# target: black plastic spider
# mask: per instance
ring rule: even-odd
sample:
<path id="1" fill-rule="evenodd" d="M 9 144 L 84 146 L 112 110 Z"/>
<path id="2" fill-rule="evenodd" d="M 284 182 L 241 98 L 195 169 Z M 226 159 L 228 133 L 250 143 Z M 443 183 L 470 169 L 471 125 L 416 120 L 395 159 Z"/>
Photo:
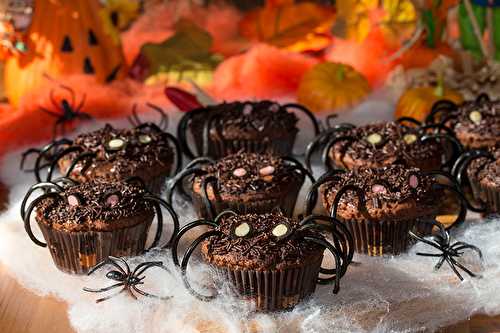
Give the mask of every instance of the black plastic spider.
<path id="1" fill-rule="evenodd" d="M 439 253 L 425 253 L 417 252 L 416 254 L 421 256 L 441 258 L 434 267 L 435 270 L 439 270 L 445 261 L 447 262 L 450 267 L 460 280 L 464 280 L 457 267 L 472 277 L 477 277 L 479 276 L 471 271 L 455 259 L 464 254 L 463 250 L 469 249 L 476 252 L 481 260 L 483 258 L 481 250 L 473 245 L 458 241 L 452 244 L 450 236 L 448 232 L 442 224 L 436 221 L 429 221 L 432 225 L 438 228 L 439 234 L 431 236 L 431 240 L 429 240 L 417 235 L 411 231 L 409 232 L 410 236 L 417 240 L 429 245 L 441 252 Z"/>
<path id="2" fill-rule="evenodd" d="M 200 166 L 207 165 L 213 165 L 217 162 L 209 157 L 199 157 L 187 164 L 185 168 L 169 181 L 166 194 L 166 199 L 169 204 L 172 204 L 173 197 L 175 189 L 179 186 L 179 192 L 185 200 L 192 202 L 193 198 L 192 187 L 191 189 L 187 189 L 182 186 L 188 176 L 198 177 L 206 175 L 208 173 Z M 240 210 L 230 205 L 215 205 L 209 198 L 207 190 L 209 184 L 215 192 L 219 187 L 218 180 L 215 176 L 210 176 L 202 179 L 201 184 L 201 197 L 202 203 L 206 212 L 201 215 L 210 217 L 208 218 L 213 218 L 223 210 L 229 209 Z M 295 171 L 303 177 L 308 177 L 312 184 L 315 180 L 311 173 L 306 169 L 305 169 L 299 161 L 292 157 L 280 157 L 287 164 L 291 165 Z M 284 208 L 283 214 L 290 216 L 293 214 L 293 206 L 291 210 Z M 216 191 L 215 196 L 219 196 L 217 192 Z"/>
<path id="3" fill-rule="evenodd" d="M 335 262 L 335 268 L 329 269 L 321 267 L 319 272 L 331 276 L 325 278 L 317 277 L 317 283 L 322 284 L 328 284 L 334 281 L 334 286 L 333 293 L 338 293 L 340 286 L 340 279 L 346 273 L 348 266 L 352 261 L 354 250 L 354 241 L 352 236 L 346 226 L 336 219 L 331 217 L 319 215 L 311 215 L 302 219 L 298 224 L 297 229 L 286 223 L 270 227 L 273 231 L 280 229 L 280 235 L 277 236 L 272 232 L 275 242 L 283 242 L 292 237 L 296 237 L 306 242 L 311 242 L 322 246 L 326 249 L 333 255 Z M 221 222 L 226 215 L 239 215 L 233 211 L 227 210 L 219 214 L 214 220 L 200 219 L 185 225 L 178 233 L 172 244 L 171 250 L 174 264 L 180 267 L 184 283 L 188 291 L 193 295 L 203 301 L 210 301 L 218 295 L 203 295 L 194 290 L 191 286 L 186 275 L 188 263 L 191 256 L 198 245 L 203 241 L 211 237 L 219 237 L 225 235 L 220 228 Z M 200 226 L 209 227 L 211 230 L 205 232 L 196 238 L 187 249 L 181 261 L 179 261 L 178 252 L 178 246 L 180 241 L 184 234 L 193 229 Z M 253 227 L 247 223 L 242 223 L 231 231 L 231 237 L 243 237 L 249 239 L 262 237 L 261 233 L 252 232 Z M 322 234 L 312 234 L 307 231 L 317 231 L 330 235 L 332 240 L 330 241 Z M 249 228 L 244 228 L 245 234 L 239 234 L 238 227 L 244 224 Z"/>
<path id="4" fill-rule="evenodd" d="M 84 94 L 77 106 L 75 90 L 63 84 L 59 84 L 60 88 L 70 93 L 70 100 L 63 98 L 57 101 L 54 95 L 54 90 L 51 90 L 50 95 L 50 100 L 54 109 L 59 112 L 56 112 L 40 106 L 39 109 L 49 115 L 56 118 L 56 120 L 53 129 L 53 139 L 55 140 L 58 135 L 58 129 L 60 129 L 60 135 L 65 136 L 65 126 L 66 124 L 78 119 L 87 120 L 91 120 L 94 118 L 89 114 L 81 111 L 86 101 L 86 95 Z"/>
<path id="5" fill-rule="evenodd" d="M 362 140 L 367 141 L 375 147 L 380 148 L 384 146 L 387 141 L 381 134 L 375 132 L 365 137 L 355 137 L 349 133 L 357 127 L 354 124 L 344 123 L 333 125 L 333 117 L 327 117 L 325 129 L 307 146 L 306 151 L 305 164 L 308 170 L 312 171 L 311 162 L 313 156 L 318 149 L 322 148 L 321 155 L 321 159 L 322 163 L 327 170 L 336 169 L 330 156 L 333 146 L 340 142 L 350 143 Z M 449 128 L 441 124 L 424 124 L 410 117 L 403 117 L 395 120 L 401 127 L 401 132 L 408 132 L 401 138 L 408 144 L 418 141 L 421 145 L 430 141 L 445 141 L 451 144 L 454 152 L 442 166 L 451 166 L 451 164 L 462 151 L 462 146 L 455 137 L 454 132 Z M 433 129 L 435 133 L 428 133 Z"/>
<path id="6" fill-rule="evenodd" d="M 110 265 L 117 269 L 106 272 L 106 277 L 114 281 L 119 282 L 110 286 L 99 289 L 94 289 L 86 287 L 82 288 L 85 292 L 98 293 L 107 292 L 116 288 L 122 287 L 120 291 L 111 295 L 97 299 L 96 303 L 103 302 L 126 291 L 129 295 L 135 299 L 138 299 L 134 292 L 142 296 L 156 298 L 164 300 L 172 298 L 170 296 L 160 297 L 143 291 L 136 286 L 144 284 L 143 280 L 147 277 L 142 275 L 147 270 L 154 267 L 160 268 L 170 273 L 167 267 L 165 267 L 161 261 L 149 262 L 145 262 L 137 265 L 133 271 L 125 260 L 117 257 L 109 256 L 109 257 L 92 268 L 88 273 L 89 276 L 106 265 Z M 123 267 L 119 265 L 123 263 Z"/>
<path id="7" fill-rule="evenodd" d="M 160 131 L 166 132 L 168 128 L 169 123 L 169 119 L 167 115 L 164 110 L 157 106 L 151 103 L 146 103 L 146 107 L 147 106 L 154 111 L 156 111 L 160 116 L 160 120 L 158 124 L 150 122 L 143 122 L 139 117 L 137 110 L 137 106 L 138 105 L 134 104 L 132 110 L 132 115 L 128 116 L 128 119 L 131 124 L 138 129 L 140 129 L 148 127 L 155 128 Z"/>
<path id="8" fill-rule="evenodd" d="M 62 138 L 51 143 L 40 149 L 36 148 L 29 149 L 23 153 L 21 160 L 20 168 L 25 171 L 33 171 L 37 182 L 43 182 L 41 174 L 42 170 L 47 169 L 46 181 L 50 182 L 57 167 L 60 160 L 64 157 L 70 154 L 78 154 L 72 160 L 72 162 L 64 174 L 65 177 L 69 177 L 77 166 L 82 162 L 80 173 L 84 174 L 98 155 L 92 151 L 85 151 L 82 147 L 73 145 L 73 141 L 65 138 Z M 149 132 L 160 133 L 175 147 L 175 165 L 174 174 L 178 172 L 182 166 L 182 154 L 180 144 L 174 136 L 164 130 L 168 125 L 168 118 L 162 109 L 154 105 L 147 103 L 148 106 L 159 113 L 161 117 L 158 125 L 151 122 L 142 123 L 136 113 L 135 108 L 129 120 L 138 132 L 138 136 L 129 139 L 142 145 L 153 144 Z M 126 148 L 127 145 L 126 138 L 114 138 L 107 142 L 101 142 L 107 152 L 112 155 L 114 153 Z M 25 168 L 27 157 L 34 154 L 37 155 L 33 168 L 29 169 Z M 115 146 L 108 149 L 110 141 L 114 141 Z"/>
<path id="9" fill-rule="evenodd" d="M 205 107 L 192 110 L 186 113 L 179 122 L 177 130 L 177 134 L 184 153 L 191 159 L 202 156 L 209 156 L 215 158 L 224 157 L 212 150 L 215 144 L 211 138 L 215 132 L 221 138 L 220 127 L 222 123 L 221 114 L 227 110 L 220 105 L 220 110 L 216 107 Z M 245 112 L 245 106 L 255 107 L 259 105 L 267 105 L 270 109 L 276 106 L 276 110 L 298 110 L 305 114 L 311 122 L 313 126 L 315 135 L 318 135 L 320 130 L 315 116 L 306 108 L 301 105 L 291 103 L 282 105 L 269 101 L 265 100 L 254 102 L 249 101 L 232 103 L 234 108 Z M 187 137 L 188 133 L 188 128 L 194 139 L 197 154 L 190 148 Z M 199 133 L 194 131 L 193 127 L 203 129 Z M 284 154 L 290 154 L 293 152 L 286 152 L 282 151 L 275 153 Z"/>

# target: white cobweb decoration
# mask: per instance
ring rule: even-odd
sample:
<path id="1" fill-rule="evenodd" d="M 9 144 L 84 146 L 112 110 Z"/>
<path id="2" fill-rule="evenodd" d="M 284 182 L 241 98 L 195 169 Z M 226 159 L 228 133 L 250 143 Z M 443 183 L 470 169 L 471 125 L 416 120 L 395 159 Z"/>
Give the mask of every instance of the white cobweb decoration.
<path id="1" fill-rule="evenodd" d="M 472 279 L 465 275 L 465 282 L 460 282 L 446 264 L 437 272 L 432 272 L 436 259 L 416 256 L 415 251 L 429 252 L 429 248 L 419 243 L 407 254 L 390 258 L 373 258 L 356 254 L 353 263 L 342 280 L 340 293 L 333 296 L 331 286 L 318 286 L 316 293 L 291 311 L 278 313 L 254 313 L 250 305 L 223 291 L 215 301 L 207 303 L 198 300 L 186 292 L 178 272 L 172 263 L 170 252 L 153 252 L 140 257 L 127 259 L 133 269 L 141 261 L 162 260 L 173 274 L 154 268 L 146 272 L 146 285 L 141 289 L 162 295 L 171 295 L 172 299 L 165 301 L 141 297 L 136 301 L 124 293 L 100 304 L 94 302 L 100 295 L 82 292 L 83 287 L 104 287 L 113 283 L 104 277 L 106 269 L 90 277 L 68 275 L 58 271 L 53 264 L 48 250 L 34 245 L 26 235 L 19 215 L 20 201 L 29 186 L 34 182 L 31 175 L 22 174 L 18 169 L 20 151 L 9 155 L 1 176 L 11 187 L 10 209 L 0 216 L 0 261 L 21 284 L 39 295 L 52 295 L 68 302 L 70 323 L 79 332 L 345 332 L 412 332 L 432 330 L 464 320 L 474 313 L 500 314 L 500 220 L 470 220 L 453 234 L 454 238 L 479 246 L 485 255 L 482 267 L 471 257 L 465 259 L 473 270 L 481 272 L 481 278 Z M 365 122 L 390 118 L 389 107 L 382 96 L 376 96 L 341 121 Z M 210 280 L 210 271 L 199 261 L 194 260 L 188 271 L 190 279 L 201 284 Z M 188 205 L 177 202 L 176 206 L 182 224 L 194 220 L 194 213 Z M 298 199 L 298 209 L 302 208 L 302 200 Z"/>

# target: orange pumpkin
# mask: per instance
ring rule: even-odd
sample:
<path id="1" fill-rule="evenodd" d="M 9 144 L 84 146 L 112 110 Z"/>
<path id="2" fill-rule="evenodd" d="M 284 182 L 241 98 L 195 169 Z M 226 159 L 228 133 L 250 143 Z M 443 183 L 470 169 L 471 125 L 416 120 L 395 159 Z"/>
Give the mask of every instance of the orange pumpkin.
<path id="1" fill-rule="evenodd" d="M 27 52 L 8 57 L 5 65 L 4 76 L 5 93 L 13 105 L 18 105 L 20 98 L 28 92 L 45 83 L 44 74 L 56 78 L 64 75 L 77 74 L 84 74 L 93 75 L 100 82 L 105 82 L 112 79 L 122 77 L 126 72 L 125 64 L 120 45 L 114 42 L 111 37 L 105 31 L 104 25 L 99 15 L 101 7 L 99 0 L 35 0 L 32 21 L 26 33 Z"/>
<path id="2" fill-rule="evenodd" d="M 444 88 L 442 84 L 441 84 L 436 87 L 420 87 L 412 88 L 403 93 L 398 102 L 395 113 L 395 118 L 406 117 L 410 117 L 420 121 L 424 121 L 435 103 L 440 100 L 445 99 L 449 100 L 458 104 L 463 101 L 462 95 L 458 92 L 450 89 Z"/>
<path id="3" fill-rule="evenodd" d="M 352 67 L 346 64 L 326 62 L 316 65 L 304 74 L 298 89 L 297 98 L 299 102 L 315 112 L 319 112 L 323 110 L 344 110 L 349 107 L 353 106 L 361 101 L 371 92 L 371 88 L 366 78 Z"/>

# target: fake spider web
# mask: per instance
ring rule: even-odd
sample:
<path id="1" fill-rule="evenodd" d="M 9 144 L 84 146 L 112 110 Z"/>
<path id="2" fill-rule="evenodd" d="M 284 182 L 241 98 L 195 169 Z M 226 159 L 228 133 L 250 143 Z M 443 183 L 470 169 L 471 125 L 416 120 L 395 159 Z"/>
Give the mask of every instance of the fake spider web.
<path id="1" fill-rule="evenodd" d="M 278 313 L 253 313 L 251 307 L 224 290 L 214 302 L 206 303 L 197 300 L 186 292 L 176 269 L 172 263 L 169 252 L 152 252 L 146 255 L 128 260 L 132 268 L 144 261 L 161 260 L 174 274 L 155 269 L 146 272 L 147 285 L 140 288 L 162 296 L 171 295 L 172 299 L 166 301 L 144 298 L 135 301 L 125 293 L 96 305 L 97 295 L 83 292 L 82 287 L 104 287 L 113 283 L 103 276 L 108 270 L 102 270 L 92 277 L 73 276 L 59 272 L 53 264 L 47 249 L 34 246 L 26 235 L 19 214 L 20 200 L 33 179 L 17 171 L 20 151 L 9 155 L 1 176 L 12 186 L 10 209 L 0 216 L 0 260 L 23 286 L 40 295 L 53 295 L 67 302 L 71 324 L 79 332 L 333 332 L 412 332 L 432 330 L 464 320 L 474 313 L 500 314 L 500 296 L 498 284 L 500 277 L 500 221 L 492 219 L 487 221 L 474 219 L 453 234 L 454 238 L 479 246 L 484 254 L 483 268 L 479 266 L 474 256 L 464 258 L 467 266 L 481 273 L 482 279 L 470 279 L 467 275 L 461 284 L 446 264 L 438 272 L 433 272 L 435 259 L 416 256 L 416 252 L 429 252 L 429 248 L 419 243 L 407 254 L 392 258 L 372 258 L 357 254 L 342 281 L 339 294 L 331 295 L 332 286 L 319 286 L 314 296 L 297 306 L 293 311 Z M 353 122 L 360 124 L 370 121 L 390 118 L 389 105 L 375 96 L 355 112 Z M 201 282 L 210 280 L 210 271 L 194 259 L 188 273 L 191 280 Z M 194 220 L 194 212 L 188 205 L 177 202 L 176 206 L 182 224 Z M 304 201 L 300 198 L 297 206 L 299 211 Z M 195 233 L 188 238 L 194 239 Z"/>

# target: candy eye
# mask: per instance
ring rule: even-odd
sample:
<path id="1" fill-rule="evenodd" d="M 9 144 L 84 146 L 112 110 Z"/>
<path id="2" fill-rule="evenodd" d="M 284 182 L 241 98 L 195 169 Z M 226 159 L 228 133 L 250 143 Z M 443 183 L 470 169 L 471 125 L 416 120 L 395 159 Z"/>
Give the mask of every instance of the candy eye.
<path id="1" fill-rule="evenodd" d="M 409 186 L 414 189 L 418 187 L 419 183 L 419 179 L 417 175 L 415 174 L 413 174 L 409 176 L 408 181 Z"/>
<path id="2" fill-rule="evenodd" d="M 270 111 L 276 112 L 280 109 L 280 105 L 276 103 L 272 104 L 269 108 Z"/>
<path id="3" fill-rule="evenodd" d="M 83 201 L 82 197 L 78 194 L 71 194 L 67 196 L 67 201 L 69 205 L 69 206 L 73 207 L 80 206 L 83 202 Z"/>
<path id="4" fill-rule="evenodd" d="M 259 170 L 259 174 L 262 176 L 267 176 L 271 175 L 275 172 L 275 168 L 272 166 L 268 166 L 264 167 Z"/>
<path id="5" fill-rule="evenodd" d="M 272 235 L 277 238 L 279 239 L 283 239 L 287 237 L 291 232 L 291 226 L 286 223 L 281 223 L 277 225 L 272 229 Z"/>
<path id="6" fill-rule="evenodd" d="M 244 116 L 245 115 L 250 115 L 252 113 L 253 107 L 251 104 L 246 104 L 243 108 L 242 112 Z"/>
<path id="7" fill-rule="evenodd" d="M 246 175 L 247 173 L 247 171 L 243 168 L 238 168 L 233 171 L 233 175 L 237 177 L 242 177 Z"/>
<path id="8" fill-rule="evenodd" d="M 380 134 L 376 133 L 372 133 L 366 137 L 366 140 L 373 145 L 377 145 L 381 143 L 382 141 L 382 136 Z"/>
<path id="9" fill-rule="evenodd" d="M 380 184 L 376 184 L 372 185 L 371 189 L 373 193 L 382 194 L 383 194 L 387 193 L 387 189 L 384 185 Z"/>
<path id="10" fill-rule="evenodd" d="M 478 111 L 473 111 L 469 114 L 469 118 L 474 124 L 479 125 L 481 123 L 482 117 L 481 113 Z"/>
<path id="11" fill-rule="evenodd" d="M 152 139 L 151 136 L 150 136 L 146 134 L 143 134 L 139 135 L 138 139 L 141 144 L 147 144 L 151 143 Z"/>
<path id="12" fill-rule="evenodd" d="M 407 144 L 411 144 L 415 142 L 416 140 L 417 142 L 417 136 L 414 134 L 408 134 L 404 135 L 403 139 Z"/>
<path id="13" fill-rule="evenodd" d="M 104 201 L 105 201 L 105 205 L 109 207 L 113 207 L 117 206 L 121 199 L 121 194 L 118 192 L 115 192 L 107 194 Z"/>
<path id="14" fill-rule="evenodd" d="M 126 141 L 120 138 L 114 138 L 106 142 L 105 146 L 106 150 L 111 151 L 118 151 L 122 149 L 126 146 Z"/>
<path id="15" fill-rule="evenodd" d="M 246 237 L 250 235 L 252 230 L 251 226 L 248 223 L 244 222 L 235 227 L 232 231 L 232 235 L 235 237 L 242 238 Z"/>

